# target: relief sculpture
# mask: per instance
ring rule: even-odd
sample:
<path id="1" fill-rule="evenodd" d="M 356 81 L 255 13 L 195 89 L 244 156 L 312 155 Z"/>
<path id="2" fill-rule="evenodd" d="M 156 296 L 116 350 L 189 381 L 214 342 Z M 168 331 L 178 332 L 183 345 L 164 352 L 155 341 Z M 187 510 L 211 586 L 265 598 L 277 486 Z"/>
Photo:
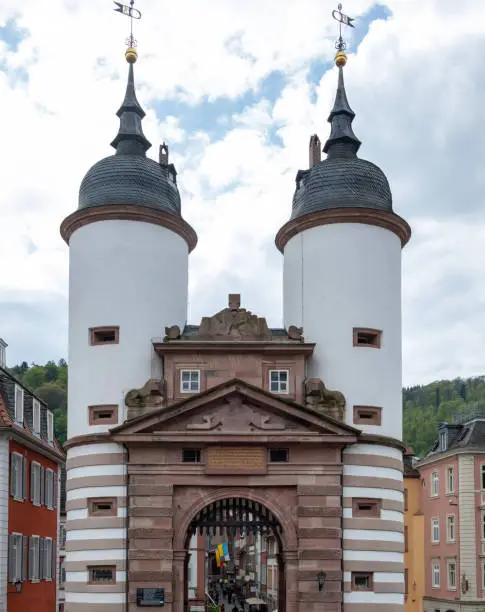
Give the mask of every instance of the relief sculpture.
<path id="1" fill-rule="evenodd" d="M 332 418 L 339 421 L 343 421 L 345 414 L 345 406 L 346 402 L 344 396 L 341 392 L 327 389 L 321 379 L 317 378 L 306 379 L 304 384 L 305 388 L 305 403 L 307 407 L 312 409 L 321 414 Z"/>
<path id="2" fill-rule="evenodd" d="M 141 389 L 131 389 L 125 396 L 125 404 L 127 408 L 127 421 L 137 417 L 157 409 L 163 407 L 165 398 L 164 387 L 164 382 L 156 379 L 149 379 Z"/>
<path id="3" fill-rule="evenodd" d="M 229 306 L 211 317 L 203 317 L 197 334 L 200 339 L 216 339 L 221 338 L 239 340 L 271 340 L 271 334 L 267 325 L 265 318 L 261 318 L 247 310 L 240 307 L 240 296 L 236 294 L 229 296 Z"/>

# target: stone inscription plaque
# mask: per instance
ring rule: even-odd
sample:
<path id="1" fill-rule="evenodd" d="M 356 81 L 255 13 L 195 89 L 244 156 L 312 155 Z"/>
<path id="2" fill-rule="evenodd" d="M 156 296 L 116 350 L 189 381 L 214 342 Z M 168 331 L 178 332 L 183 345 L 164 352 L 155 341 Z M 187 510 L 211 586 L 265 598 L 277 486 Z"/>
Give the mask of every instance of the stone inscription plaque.
<path id="1" fill-rule="evenodd" d="M 207 452 L 206 473 L 217 474 L 262 474 L 267 472 L 267 449 L 263 447 L 239 446 L 212 446 L 207 448 Z"/>

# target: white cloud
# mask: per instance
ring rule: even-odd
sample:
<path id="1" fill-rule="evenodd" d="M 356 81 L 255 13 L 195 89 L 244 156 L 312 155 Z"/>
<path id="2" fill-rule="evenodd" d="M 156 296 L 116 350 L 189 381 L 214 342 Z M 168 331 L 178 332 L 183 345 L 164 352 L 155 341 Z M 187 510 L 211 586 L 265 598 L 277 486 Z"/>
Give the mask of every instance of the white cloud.
<path id="1" fill-rule="evenodd" d="M 173 158 L 179 172 L 184 214 L 199 233 L 199 244 L 191 259 L 191 322 L 223 306 L 228 292 L 242 290 L 244 305 L 276 325 L 281 324 L 281 257 L 272 244 L 276 231 L 289 216 L 296 170 L 307 165 L 308 136 L 317 131 L 323 141 L 328 132 L 327 118 L 335 91 L 336 71 L 328 71 L 315 87 L 306 81 L 312 60 L 327 61 L 334 53 L 335 22 L 329 17 L 334 3 L 310 0 L 297 4 L 289 0 L 197 2 L 190 0 L 168 3 L 140 0 L 143 19 L 137 23 L 140 55 L 136 68 L 138 96 L 148 113 L 143 126 L 155 158 L 162 139 L 175 148 Z M 453 1 L 387 0 L 393 15 L 388 21 L 375 21 L 355 55 L 354 45 L 345 71 L 349 101 L 356 113 L 355 132 L 363 142 L 361 155 L 383 167 L 392 184 L 396 211 L 413 223 L 414 237 L 404 254 L 404 373 L 407 384 L 438 378 L 485 373 L 481 350 L 485 326 L 483 277 L 485 224 L 483 160 L 485 156 L 484 121 L 481 105 L 485 92 L 485 70 L 483 66 L 485 6 L 473 0 Z M 65 320 L 56 331 L 57 344 L 46 324 L 45 304 L 67 294 L 67 249 L 57 233 L 60 220 L 76 208 L 77 192 L 82 176 L 94 162 L 110 153 L 109 143 L 117 131 L 115 112 L 122 99 L 126 70 L 121 53 L 129 21 L 94 0 L 79 3 L 66 0 L 3 0 L 0 9 L 0 24 L 13 16 L 28 33 L 15 52 L 0 42 L 0 53 L 11 74 L 0 73 L 0 97 L 6 118 L 2 123 L 0 214 L 0 292 L 1 334 L 9 341 L 14 359 L 40 360 L 65 356 Z M 216 120 L 223 137 L 211 137 L 202 123 L 196 131 L 185 128 L 183 116 L 156 117 L 156 102 L 168 98 L 196 106 L 201 99 L 234 98 L 251 90 L 258 93 L 262 80 L 276 69 L 287 74 L 287 83 L 274 104 L 262 99 L 230 116 L 222 113 Z M 39 307 L 22 310 L 29 319 L 24 328 L 12 323 L 12 304 L 39 303 Z M 357 16 L 369 9 L 371 0 L 356 0 L 347 9 Z M 26 332 L 36 334 L 34 354 L 24 354 Z M 22 72 L 29 74 L 27 84 L 18 79 Z M 38 311 L 42 326 L 32 325 Z"/>

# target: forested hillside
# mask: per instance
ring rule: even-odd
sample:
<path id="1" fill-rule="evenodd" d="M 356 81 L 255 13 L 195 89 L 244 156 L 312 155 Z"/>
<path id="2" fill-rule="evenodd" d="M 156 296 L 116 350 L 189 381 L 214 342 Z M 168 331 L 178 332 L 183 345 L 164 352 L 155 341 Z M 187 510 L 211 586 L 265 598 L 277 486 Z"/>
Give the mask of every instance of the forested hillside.
<path id="1" fill-rule="evenodd" d="M 418 456 L 425 455 L 437 437 L 437 424 L 442 421 L 451 421 L 454 415 L 463 412 L 473 405 L 485 405 L 485 376 L 473 378 L 437 381 L 424 386 L 414 386 L 403 389 L 404 424 L 404 439 L 406 444 L 412 447 Z M 25 362 L 10 369 L 13 374 L 48 403 L 55 416 L 55 432 L 58 440 L 62 443 L 66 440 L 67 430 L 67 364 L 63 359 L 56 363 L 51 361 L 42 366 L 35 364 L 29 365 Z"/>

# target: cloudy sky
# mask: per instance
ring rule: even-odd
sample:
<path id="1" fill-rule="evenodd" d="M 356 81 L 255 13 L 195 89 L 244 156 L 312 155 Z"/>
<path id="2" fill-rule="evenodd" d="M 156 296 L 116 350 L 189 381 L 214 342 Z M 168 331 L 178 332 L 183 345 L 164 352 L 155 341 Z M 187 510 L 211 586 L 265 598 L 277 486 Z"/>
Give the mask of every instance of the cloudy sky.
<path id="1" fill-rule="evenodd" d="M 330 0 L 138 0 L 136 4 L 144 16 L 135 26 L 140 58 L 136 66 L 138 96 L 147 112 L 144 131 L 154 146 L 149 153 L 156 158 L 159 142 L 167 140 L 178 171 L 185 218 L 196 228 L 200 241 L 191 258 L 189 320 L 193 323 L 225 306 L 228 292 L 241 292 L 244 306 L 267 318 L 272 326 L 282 325 L 282 257 L 274 246 L 274 235 L 289 215 L 296 171 L 307 166 L 308 137 L 316 131 L 323 141 L 328 135 L 327 117 L 335 93 L 336 75 L 332 62 L 336 32 Z M 485 374 L 485 118 L 485 2 L 479 0 L 389 0 L 376 4 L 369 0 L 348 0 L 343 11 L 358 18 L 349 47 L 346 81 L 349 100 L 355 112 L 354 130 L 363 143 L 359 155 L 378 164 L 391 180 L 395 210 L 409 221 L 415 233 L 403 256 L 404 382 L 409 385 L 442 378 Z M 0 335 L 9 342 L 8 365 L 24 360 L 41 362 L 66 356 L 68 250 L 57 232 L 61 220 L 76 208 L 78 187 L 89 166 L 111 152 L 109 145 L 117 130 L 116 111 L 123 97 L 127 69 L 123 53 L 130 20 L 115 12 L 109 0 L 2 0 L 0 7 L 0 287 Z"/>

